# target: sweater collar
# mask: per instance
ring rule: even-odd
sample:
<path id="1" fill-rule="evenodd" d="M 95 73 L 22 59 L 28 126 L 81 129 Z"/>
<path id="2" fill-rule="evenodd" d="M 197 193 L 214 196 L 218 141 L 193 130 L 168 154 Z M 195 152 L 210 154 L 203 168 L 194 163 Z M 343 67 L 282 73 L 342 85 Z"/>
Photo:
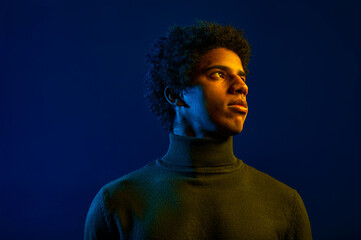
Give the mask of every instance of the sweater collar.
<path id="1" fill-rule="evenodd" d="M 237 162 L 237 158 L 234 156 L 233 149 L 233 137 L 231 136 L 224 140 L 220 140 L 211 138 L 200 138 L 185 136 L 176 135 L 172 133 L 169 134 L 170 142 L 168 151 L 162 159 L 167 162 L 173 164 L 181 166 L 190 167 L 209 167 L 224 166 L 231 165 Z"/>

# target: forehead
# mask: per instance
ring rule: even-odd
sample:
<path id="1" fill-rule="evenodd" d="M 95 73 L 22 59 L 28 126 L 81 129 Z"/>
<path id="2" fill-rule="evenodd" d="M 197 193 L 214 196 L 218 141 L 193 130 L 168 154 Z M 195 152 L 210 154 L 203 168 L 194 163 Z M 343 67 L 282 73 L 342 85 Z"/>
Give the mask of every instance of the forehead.
<path id="1" fill-rule="evenodd" d="M 228 49 L 224 48 L 216 48 L 207 52 L 202 56 L 199 64 L 198 67 L 202 69 L 214 65 L 223 65 L 228 67 L 237 71 L 239 70 L 244 71 L 241 60 L 238 55 L 234 52 Z"/>

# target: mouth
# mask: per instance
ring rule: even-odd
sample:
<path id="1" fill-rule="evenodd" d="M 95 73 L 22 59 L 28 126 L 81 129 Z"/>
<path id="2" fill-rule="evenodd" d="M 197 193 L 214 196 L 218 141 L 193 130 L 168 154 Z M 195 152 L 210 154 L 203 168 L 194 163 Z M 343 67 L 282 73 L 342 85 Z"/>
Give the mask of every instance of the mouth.
<path id="1" fill-rule="evenodd" d="M 237 112 L 246 113 L 248 112 L 248 107 L 247 103 L 245 99 L 239 99 L 237 100 L 232 102 L 228 104 L 229 108 L 230 108 L 235 111 Z"/>
<path id="2" fill-rule="evenodd" d="M 229 105 L 229 109 L 230 108 L 235 111 L 243 113 L 247 113 L 248 112 L 248 108 L 242 105 Z"/>

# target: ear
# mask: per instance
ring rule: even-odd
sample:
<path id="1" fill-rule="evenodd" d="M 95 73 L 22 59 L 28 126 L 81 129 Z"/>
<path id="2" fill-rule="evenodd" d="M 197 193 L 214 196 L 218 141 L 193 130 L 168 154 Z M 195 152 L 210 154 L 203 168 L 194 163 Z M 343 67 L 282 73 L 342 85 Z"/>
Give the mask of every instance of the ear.
<path id="1" fill-rule="evenodd" d="M 183 99 L 183 95 L 182 93 L 176 94 L 169 86 L 166 86 L 165 90 L 164 88 L 164 95 L 167 101 L 173 106 L 185 106 L 185 103 Z"/>

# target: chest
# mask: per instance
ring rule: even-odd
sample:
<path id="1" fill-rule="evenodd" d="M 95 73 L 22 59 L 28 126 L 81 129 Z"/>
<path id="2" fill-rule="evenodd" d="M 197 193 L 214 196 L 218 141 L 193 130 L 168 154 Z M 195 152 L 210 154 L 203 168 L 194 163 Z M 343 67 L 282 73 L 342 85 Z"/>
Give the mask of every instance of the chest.
<path id="1" fill-rule="evenodd" d="M 195 192 L 190 189 L 182 191 L 167 191 L 143 198 L 143 204 L 135 207 L 134 212 L 130 211 L 125 216 L 130 223 L 127 229 L 123 228 L 122 231 L 130 239 L 195 239 L 199 240 L 204 239 L 245 239 L 249 240 L 256 239 L 260 240 L 265 239 L 281 239 L 287 230 L 288 222 L 283 211 L 283 206 L 278 206 L 276 202 L 264 196 L 247 192 L 237 191 L 211 191 Z"/>

